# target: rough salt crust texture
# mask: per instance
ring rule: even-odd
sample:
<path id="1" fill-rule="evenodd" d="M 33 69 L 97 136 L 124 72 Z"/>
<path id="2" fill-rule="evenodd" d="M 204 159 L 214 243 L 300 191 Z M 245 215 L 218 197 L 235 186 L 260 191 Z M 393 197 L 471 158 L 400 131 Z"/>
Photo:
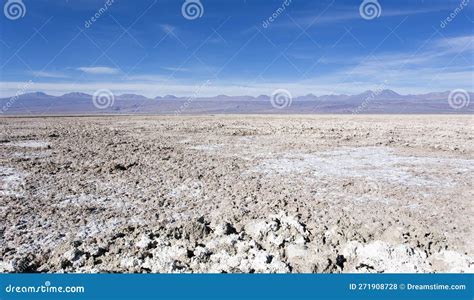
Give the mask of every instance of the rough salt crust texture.
<path id="1" fill-rule="evenodd" d="M 473 200 L 474 146 L 472 116 L 329 116 L 241 116 L 10 118 L 0 118 L 0 272 L 361 272 L 474 272 Z"/>

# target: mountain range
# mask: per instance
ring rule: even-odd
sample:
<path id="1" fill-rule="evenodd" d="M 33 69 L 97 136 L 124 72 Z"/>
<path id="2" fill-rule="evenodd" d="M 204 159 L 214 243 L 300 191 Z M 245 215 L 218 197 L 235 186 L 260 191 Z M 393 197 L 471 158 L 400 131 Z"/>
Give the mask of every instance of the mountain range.
<path id="1" fill-rule="evenodd" d="M 98 104 L 93 101 L 94 95 L 77 92 L 68 93 L 61 96 L 53 96 L 40 92 L 22 94 L 18 96 L 0 99 L 0 114 L 7 115 L 43 115 L 108 114 L 181 114 L 263 113 L 273 113 L 282 114 L 293 113 L 297 114 L 324 113 L 342 113 L 346 114 L 371 113 L 418 113 L 422 114 L 433 113 L 455 113 L 470 114 L 474 113 L 474 104 L 468 103 L 473 99 L 474 93 L 466 93 L 459 103 L 449 103 L 450 91 L 413 95 L 402 95 L 390 90 L 386 89 L 378 91 L 367 91 L 354 95 L 328 95 L 318 96 L 311 94 L 292 98 L 284 97 L 278 101 L 272 101 L 272 96 L 266 95 L 254 96 L 233 96 L 221 95 L 213 97 L 180 97 L 169 95 L 152 99 L 137 94 L 107 95 Z"/>

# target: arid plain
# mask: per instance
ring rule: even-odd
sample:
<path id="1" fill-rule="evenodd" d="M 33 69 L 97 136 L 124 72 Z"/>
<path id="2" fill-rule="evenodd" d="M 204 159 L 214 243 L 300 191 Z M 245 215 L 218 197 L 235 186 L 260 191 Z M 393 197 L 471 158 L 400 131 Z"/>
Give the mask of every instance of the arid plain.
<path id="1" fill-rule="evenodd" d="M 144 116 L 0 118 L 0 272 L 362 272 L 474 272 L 473 204 L 474 156 L 474 118 L 468 115 L 259 115 L 218 115 L 214 116 Z"/>

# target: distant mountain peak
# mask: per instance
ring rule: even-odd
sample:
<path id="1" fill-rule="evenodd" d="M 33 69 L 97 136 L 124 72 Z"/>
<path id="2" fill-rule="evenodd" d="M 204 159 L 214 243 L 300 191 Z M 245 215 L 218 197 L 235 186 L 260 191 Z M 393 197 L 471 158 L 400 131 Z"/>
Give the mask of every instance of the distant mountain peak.
<path id="1" fill-rule="evenodd" d="M 45 94 L 47 93 L 37 91 L 37 92 L 26 93 L 21 96 L 26 96 L 41 97 L 46 97 L 51 95 Z"/>
<path id="2" fill-rule="evenodd" d="M 389 89 L 384 89 L 382 90 L 367 90 L 359 94 L 357 94 L 350 97 L 352 98 L 373 99 L 399 98 L 403 97 L 403 96 Z"/>
<path id="3" fill-rule="evenodd" d="M 401 95 L 392 90 L 388 89 L 386 89 L 382 90 L 379 94 L 381 95 L 392 96 L 401 96 Z"/>
<path id="4" fill-rule="evenodd" d="M 123 94 L 119 96 L 118 97 L 118 98 L 132 100 L 143 100 L 148 98 L 142 95 L 134 94 Z"/>
<path id="5" fill-rule="evenodd" d="M 449 91 L 412 95 L 401 95 L 389 89 L 378 89 L 373 91 L 366 91 L 361 94 L 352 95 L 336 94 L 315 96 L 311 93 L 295 98 L 290 110 L 275 111 L 269 100 L 270 96 L 266 95 L 252 96 L 234 96 L 220 95 L 216 97 L 189 95 L 197 98 L 196 103 L 189 101 L 189 97 L 169 95 L 154 98 L 160 101 L 145 101 L 146 97 L 134 94 L 126 94 L 115 97 L 115 105 L 112 109 L 118 113 L 135 113 L 138 107 L 142 113 L 172 113 L 186 107 L 186 113 L 217 113 L 224 112 L 229 113 L 233 112 L 244 113 L 301 113 L 313 112 L 318 113 L 434 113 L 474 113 L 474 108 L 470 105 L 457 110 L 451 107 L 448 100 Z M 59 96 L 54 96 L 41 92 L 34 92 L 17 95 L 18 101 L 11 101 L 11 97 L 0 99 L 0 107 L 9 107 L 2 113 L 13 114 L 41 114 L 45 112 L 56 114 L 101 113 L 101 110 L 94 106 L 90 95 L 79 92 L 74 92 Z M 468 91 L 469 96 L 474 98 L 472 92 Z M 399 103 L 403 103 L 402 108 Z"/>
<path id="6" fill-rule="evenodd" d="M 73 98 L 82 97 L 91 97 L 91 95 L 85 93 L 79 92 L 69 92 L 71 93 L 67 93 L 61 96 L 62 97 L 75 97 Z"/>
<path id="7" fill-rule="evenodd" d="M 362 93 L 353 95 L 353 96 L 357 96 L 368 95 L 375 94 L 375 92 L 371 90 L 367 90 L 363 92 Z"/>
<path id="8" fill-rule="evenodd" d="M 144 97 L 141 95 L 129 93 L 126 93 L 119 96 L 126 97 L 138 97 L 136 96 L 140 97 Z"/>

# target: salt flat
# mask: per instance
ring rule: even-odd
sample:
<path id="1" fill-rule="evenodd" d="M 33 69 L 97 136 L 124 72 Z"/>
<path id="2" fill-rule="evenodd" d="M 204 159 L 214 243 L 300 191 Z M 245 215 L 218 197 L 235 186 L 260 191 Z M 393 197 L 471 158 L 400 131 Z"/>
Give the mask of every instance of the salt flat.
<path id="1" fill-rule="evenodd" d="M 220 115 L 216 116 L 151 116 L 0 118 L 0 272 L 7 272 L 293 272 L 474 272 L 473 218 L 474 144 L 474 118 L 468 115 L 285 115 Z"/>

